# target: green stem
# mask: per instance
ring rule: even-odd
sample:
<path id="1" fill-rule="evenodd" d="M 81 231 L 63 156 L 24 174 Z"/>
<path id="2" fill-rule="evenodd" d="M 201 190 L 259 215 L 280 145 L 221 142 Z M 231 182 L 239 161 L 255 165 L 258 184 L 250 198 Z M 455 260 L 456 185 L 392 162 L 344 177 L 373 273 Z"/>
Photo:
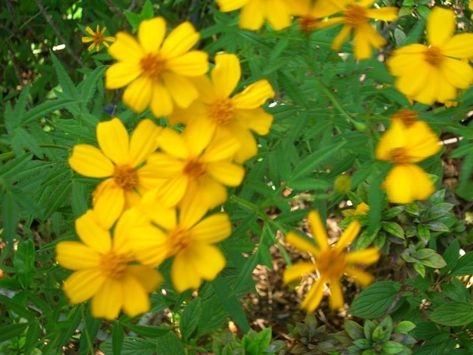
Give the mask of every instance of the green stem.
<path id="1" fill-rule="evenodd" d="M 316 77 L 314 76 L 315 79 L 317 83 L 324 93 L 329 99 L 337 110 L 350 122 L 353 122 L 354 120 L 353 118 L 343 107 L 336 96 Z"/>
<path id="2" fill-rule="evenodd" d="M 68 151 L 70 150 L 70 147 L 65 146 L 61 145 L 49 144 L 40 144 L 39 146 L 42 148 L 49 148 L 60 149 Z"/>

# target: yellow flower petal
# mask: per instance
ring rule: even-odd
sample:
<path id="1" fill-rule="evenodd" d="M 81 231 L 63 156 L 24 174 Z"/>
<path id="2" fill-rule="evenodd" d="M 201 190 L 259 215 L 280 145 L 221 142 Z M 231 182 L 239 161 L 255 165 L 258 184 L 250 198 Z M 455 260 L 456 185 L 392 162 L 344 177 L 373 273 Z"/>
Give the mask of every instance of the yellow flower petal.
<path id="1" fill-rule="evenodd" d="M 94 205 L 93 212 L 95 216 L 95 220 L 99 223 L 101 227 L 107 230 L 111 228 L 123 211 L 125 204 L 125 195 L 123 189 L 119 188 L 110 178 L 99 185 L 96 190 L 97 192 L 94 197 Z"/>
<path id="2" fill-rule="evenodd" d="M 248 129 L 244 128 L 239 124 L 228 124 L 224 129 L 227 133 L 232 135 L 232 137 L 238 141 L 239 147 L 234 157 L 235 162 L 242 164 L 247 160 L 255 156 L 258 150 L 257 143 L 252 133 Z"/>
<path id="3" fill-rule="evenodd" d="M 228 162 L 215 162 L 207 164 L 207 171 L 213 178 L 227 186 L 239 186 L 243 179 L 245 172 L 244 168 L 238 165 Z"/>
<path id="4" fill-rule="evenodd" d="M 251 0 L 246 3 L 243 7 L 240 14 L 239 26 L 244 29 L 253 30 L 257 30 L 261 28 L 264 22 L 265 17 L 264 14 L 264 8 L 265 4 L 263 2 Z"/>
<path id="5" fill-rule="evenodd" d="M 171 277 L 174 288 L 179 292 L 182 292 L 188 289 L 194 289 L 199 287 L 201 283 L 201 277 L 194 268 L 194 265 L 189 263 L 188 254 L 182 252 L 175 256 L 175 257 L 171 267 Z"/>
<path id="6" fill-rule="evenodd" d="M 145 226 L 138 226 L 130 230 L 130 243 L 135 253 L 137 259 L 143 264 L 149 267 L 155 267 L 159 265 L 168 257 L 169 252 L 166 247 L 166 239 L 169 237 L 159 229 L 151 225 Z"/>
<path id="7" fill-rule="evenodd" d="M 286 0 L 272 0 L 270 5 L 268 4 L 270 8 L 266 13 L 267 19 L 273 29 L 277 31 L 285 28 L 291 25 L 291 18 L 288 7 L 287 8 Z"/>
<path id="8" fill-rule="evenodd" d="M 435 69 L 426 63 L 416 59 L 411 56 L 406 56 L 405 55 L 406 59 L 411 59 L 408 70 L 405 70 L 397 80 L 396 85 L 397 89 L 407 96 L 412 97 L 418 95 L 426 90 L 429 86 L 431 82 L 432 71 Z"/>
<path id="9" fill-rule="evenodd" d="M 86 26 L 85 30 L 89 35 L 94 36 L 95 34 L 95 33 L 90 26 Z"/>
<path id="10" fill-rule="evenodd" d="M 311 273 L 315 272 L 316 269 L 315 264 L 307 262 L 299 262 L 290 266 L 284 270 L 283 277 L 283 281 L 286 285 L 287 284 L 300 279 L 304 276 Z"/>
<path id="11" fill-rule="evenodd" d="M 137 315 L 145 312 L 149 310 L 150 306 L 149 298 L 147 292 L 139 281 L 135 278 L 128 274 L 124 278 L 122 282 L 123 292 L 123 310 L 128 316 L 133 317 Z"/>
<path id="12" fill-rule="evenodd" d="M 354 251 L 346 254 L 345 261 L 350 264 L 354 264 L 369 265 L 374 263 L 377 262 L 380 256 L 379 251 L 377 248 L 369 248 L 364 250 Z"/>
<path id="13" fill-rule="evenodd" d="M 83 302 L 89 299 L 96 294 L 99 288 L 104 284 L 105 278 L 99 269 L 93 269 L 91 270 L 86 270 L 76 271 L 65 280 L 63 285 L 64 291 L 72 304 L 75 304 Z"/>
<path id="14" fill-rule="evenodd" d="M 445 58 L 442 63 L 441 70 L 442 74 L 451 85 L 457 88 L 462 89 L 468 89 L 473 82 L 473 69 L 470 64 L 461 60 L 453 59 L 449 58 Z"/>
<path id="15" fill-rule="evenodd" d="M 219 213 L 210 216 L 204 219 L 192 228 L 191 233 L 193 240 L 209 244 L 217 243 L 229 237 L 231 233 L 231 226 L 230 221 L 227 214 L 223 213 Z"/>
<path id="16" fill-rule="evenodd" d="M 183 135 L 188 147 L 190 155 L 195 156 L 199 156 L 212 140 L 216 127 L 216 123 L 206 118 L 198 118 L 194 117 L 190 123 L 189 123 L 184 131 Z"/>
<path id="17" fill-rule="evenodd" d="M 449 40 L 452 36 L 455 30 L 456 26 L 455 14 L 452 10 L 446 9 L 439 7 L 435 7 L 430 13 L 427 20 L 427 37 L 430 44 L 436 46 L 441 46 Z"/>
<path id="18" fill-rule="evenodd" d="M 86 37 L 84 35 L 81 39 L 82 43 L 89 43 L 93 41 L 94 41 L 94 39 L 90 37 Z"/>
<path id="19" fill-rule="evenodd" d="M 100 253 L 107 253 L 111 248 L 111 237 L 109 231 L 99 226 L 95 218 L 94 214 L 92 210 L 88 210 L 87 212 L 77 219 L 76 218 L 75 225 L 76 231 L 81 240 L 87 245 L 94 250 Z"/>
<path id="20" fill-rule="evenodd" d="M 313 255 L 319 254 L 319 250 L 315 244 L 293 232 L 289 232 L 286 236 L 285 241 L 291 245 L 293 247 L 302 252 L 307 252 Z"/>
<path id="21" fill-rule="evenodd" d="M 158 144 L 157 139 L 159 135 L 162 131 L 162 128 L 153 123 L 150 119 L 142 119 L 133 132 L 131 137 L 130 144 L 130 162 L 132 167 L 136 167 L 148 159 L 151 154 L 157 149 Z"/>
<path id="22" fill-rule="evenodd" d="M 425 122 L 417 121 L 409 127 L 405 133 L 406 135 L 406 149 L 408 153 L 410 158 L 410 162 L 418 162 L 436 154 L 441 148 L 440 142 L 438 137 Z"/>
<path id="23" fill-rule="evenodd" d="M 374 277 L 370 274 L 354 267 L 348 266 L 345 269 L 346 274 L 352 278 L 359 284 L 363 286 L 366 286 L 370 284 L 374 281 Z"/>
<path id="24" fill-rule="evenodd" d="M 157 17 L 148 20 L 144 20 L 139 24 L 138 36 L 139 42 L 143 49 L 147 52 L 157 52 L 162 44 L 166 31 L 166 24 L 165 20 L 161 17 Z"/>
<path id="25" fill-rule="evenodd" d="M 114 171 L 114 166 L 112 163 L 100 150 L 93 146 L 84 144 L 74 145 L 72 154 L 68 161 L 69 164 L 73 170 L 80 174 L 88 177 L 101 178 L 108 177 L 112 175 Z"/>
<path id="26" fill-rule="evenodd" d="M 227 189 L 221 184 L 209 176 L 205 175 L 195 181 L 191 181 L 189 185 L 188 190 L 185 197 L 182 202 L 184 203 L 188 197 L 192 197 L 196 199 L 202 203 L 202 208 L 209 209 L 213 208 L 222 204 L 226 201 L 227 197 Z M 194 195 L 196 196 L 189 196 Z"/>
<path id="27" fill-rule="evenodd" d="M 331 279 L 329 285 L 330 293 L 329 304 L 330 308 L 334 310 L 337 309 L 342 308 L 344 304 L 343 294 L 340 283 L 338 279 Z"/>
<path id="28" fill-rule="evenodd" d="M 358 234 L 361 228 L 360 222 L 356 220 L 350 223 L 350 224 L 342 234 L 340 238 L 336 244 L 336 248 L 339 249 L 344 249 L 350 245 L 356 237 Z"/>
<path id="29" fill-rule="evenodd" d="M 116 165 L 125 165 L 129 164 L 129 139 L 127 131 L 120 119 L 115 118 L 111 120 L 98 123 L 96 130 L 98 143 L 101 149 L 107 157 L 111 159 Z"/>
<path id="30" fill-rule="evenodd" d="M 92 315 L 97 318 L 104 318 L 110 320 L 112 320 L 118 317 L 121 308 L 124 302 L 123 290 L 121 282 L 114 279 L 106 279 L 102 286 L 95 295 L 92 299 L 91 305 L 92 311 Z"/>
<path id="31" fill-rule="evenodd" d="M 175 158 L 167 154 L 161 153 L 159 152 L 154 154 L 149 158 L 148 163 L 150 168 L 152 167 L 153 171 L 157 177 L 162 178 L 171 178 L 176 176 L 180 174 L 184 168 L 184 164 L 182 161 Z"/>
<path id="32" fill-rule="evenodd" d="M 133 277 L 140 282 L 140 283 L 147 293 L 154 291 L 164 280 L 161 274 L 155 270 L 149 267 L 142 265 L 132 265 L 128 267 L 127 272 Z"/>
<path id="33" fill-rule="evenodd" d="M 376 150 L 376 158 L 380 160 L 391 161 L 392 159 L 392 151 L 398 148 L 405 147 L 407 143 L 406 128 L 403 123 L 397 120 L 393 120 L 389 128 L 383 135 L 377 145 Z"/>
<path id="34" fill-rule="evenodd" d="M 169 115 L 173 110 L 173 103 L 170 94 L 166 88 L 160 83 L 154 82 L 153 85 L 153 90 L 152 94 L 150 107 L 153 114 L 157 117 L 161 117 Z"/>
<path id="35" fill-rule="evenodd" d="M 120 61 L 133 63 L 138 65 L 140 60 L 144 55 L 144 51 L 138 42 L 130 35 L 124 32 L 120 32 L 116 34 L 116 39 L 114 43 L 109 47 L 108 51 L 111 56 L 116 59 Z"/>
<path id="36" fill-rule="evenodd" d="M 428 198 L 436 189 L 428 176 L 421 168 L 414 164 L 398 164 L 400 165 L 395 165 L 387 175 L 383 184 L 390 202 L 404 204 L 413 202 L 415 200 L 423 200 Z"/>
<path id="37" fill-rule="evenodd" d="M 388 58 L 387 63 L 388 67 L 392 74 L 398 76 L 410 70 L 412 66 L 424 65 L 425 67 L 424 52 L 429 48 L 425 46 L 420 44 L 412 44 L 400 48 L 395 50 L 390 58 Z"/>
<path id="38" fill-rule="evenodd" d="M 224 134 L 218 134 L 214 138 L 210 143 L 203 155 L 202 158 L 205 162 L 216 162 L 222 160 L 227 160 L 231 159 L 238 150 L 240 146 L 238 141 L 232 137 Z"/>
<path id="39" fill-rule="evenodd" d="M 167 61 L 167 68 L 171 71 L 178 74 L 185 76 L 192 77 L 203 75 L 208 71 L 208 56 L 206 52 L 194 50 L 186 53 L 177 57 L 171 59 Z"/>
<path id="40" fill-rule="evenodd" d="M 179 226 L 184 229 L 189 230 L 195 226 L 202 219 L 209 209 L 208 205 L 204 201 L 197 192 L 203 194 L 207 193 L 200 188 L 196 188 L 197 184 L 190 184 L 189 188 L 188 188 L 184 197 L 179 204 Z"/>
<path id="41" fill-rule="evenodd" d="M 273 120 L 273 116 L 265 111 L 261 108 L 255 108 L 257 109 L 245 110 L 235 110 L 235 116 L 236 120 L 242 125 L 250 129 L 260 135 L 264 135 L 268 134 L 272 124 Z"/>
<path id="42" fill-rule="evenodd" d="M 249 2 L 251 0 L 218 0 L 216 1 L 219 7 L 220 11 L 224 12 L 228 12 L 236 10 L 241 8 Z"/>
<path id="43" fill-rule="evenodd" d="M 218 54 L 215 58 L 215 66 L 211 73 L 212 82 L 214 86 L 216 92 L 223 97 L 229 97 L 238 84 L 241 77 L 241 69 L 239 60 L 237 56 L 233 54 L 221 53 L 223 54 Z"/>
<path id="44" fill-rule="evenodd" d="M 171 96 L 174 102 L 179 106 L 185 108 L 189 106 L 198 96 L 198 92 L 193 85 L 191 81 L 182 76 L 174 74 L 166 73 L 163 77 L 166 88 Z"/>
<path id="45" fill-rule="evenodd" d="M 141 75 L 143 71 L 138 62 L 126 61 L 128 62 L 119 62 L 111 65 L 107 70 L 105 74 L 105 87 L 108 89 L 115 89 L 123 87 L 127 85 Z"/>
<path id="46" fill-rule="evenodd" d="M 254 109 L 262 105 L 269 99 L 275 96 L 275 94 L 270 83 L 266 80 L 260 80 L 246 87 L 241 93 L 235 95 L 232 99 L 234 106 L 238 109 Z"/>
<path id="47" fill-rule="evenodd" d="M 442 47 L 442 52 L 445 56 L 450 57 L 463 59 L 465 58 L 469 58 L 473 57 L 473 33 L 463 33 L 454 36 L 447 41 Z"/>
<path id="48" fill-rule="evenodd" d="M 158 197 L 160 188 L 158 188 L 144 194 L 141 200 L 139 205 L 136 206 L 136 209 L 140 211 L 143 215 L 147 217 L 151 220 L 156 224 L 162 227 L 167 230 L 172 230 L 176 225 L 176 210 L 165 205 Z"/>
<path id="49" fill-rule="evenodd" d="M 189 177 L 185 175 L 180 175 L 169 179 L 164 182 L 159 189 L 158 197 L 165 205 L 170 207 L 175 206 L 181 201 L 185 194 L 189 183 Z"/>
<path id="50" fill-rule="evenodd" d="M 308 216 L 309 225 L 311 230 L 312 235 L 316 242 L 320 250 L 326 250 L 329 246 L 328 241 L 328 237 L 323 223 L 318 212 L 314 211 L 311 211 Z"/>
<path id="51" fill-rule="evenodd" d="M 168 36 L 164 41 L 161 52 L 165 58 L 171 58 L 179 56 L 190 50 L 197 42 L 200 36 L 195 30 L 190 22 L 184 22 L 174 29 Z"/>
<path id="52" fill-rule="evenodd" d="M 135 112 L 140 113 L 144 111 L 149 105 L 151 100 L 153 89 L 153 82 L 146 76 L 141 76 L 128 85 L 124 92 L 123 97 L 123 102 Z"/>
<path id="53" fill-rule="evenodd" d="M 186 252 L 190 257 L 191 262 L 190 266 L 194 268 L 200 275 L 203 279 L 209 281 L 213 280 L 224 267 L 226 263 L 223 253 L 216 247 L 202 243 L 192 243 L 191 247 Z"/>
<path id="54" fill-rule="evenodd" d="M 321 278 L 320 280 L 319 278 L 311 288 L 301 304 L 301 309 L 305 309 L 306 311 L 310 313 L 312 312 L 319 306 L 323 296 L 323 294 L 325 283 L 325 279 Z"/>
<path id="55" fill-rule="evenodd" d="M 334 39 L 332 43 L 331 48 L 335 51 L 339 51 L 343 44 L 347 39 L 350 34 L 352 27 L 348 25 L 345 25 Z"/>
<path id="56" fill-rule="evenodd" d="M 158 139 L 159 145 L 164 152 L 176 158 L 187 159 L 189 156 L 189 151 L 187 147 L 187 144 L 183 136 L 182 136 L 172 129 L 167 128 L 162 131 Z"/>
<path id="57" fill-rule="evenodd" d="M 100 256 L 98 252 L 87 246 L 79 242 L 73 241 L 61 241 L 56 246 L 56 259 L 59 264 L 63 267 L 71 270 L 92 269 L 98 267 L 100 260 Z"/>
<path id="58" fill-rule="evenodd" d="M 393 21 L 397 19 L 398 17 L 398 13 L 399 9 L 395 7 L 380 7 L 382 8 L 372 9 L 366 9 L 366 16 L 370 18 L 385 21 Z"/>

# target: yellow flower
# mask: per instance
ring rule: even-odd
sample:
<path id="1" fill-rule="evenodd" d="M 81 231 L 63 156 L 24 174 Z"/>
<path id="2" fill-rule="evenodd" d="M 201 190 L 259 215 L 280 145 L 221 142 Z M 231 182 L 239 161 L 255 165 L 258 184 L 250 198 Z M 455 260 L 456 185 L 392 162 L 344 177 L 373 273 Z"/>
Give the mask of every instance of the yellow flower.
<path id="1" fill-rule="evenodd" d="M 385 7 L 377 9 L 368 8 L 375 2 L 371 0 L 330 0 L 330 3 L 337 8 L 334 12 L 340 13 L 341 15 L 322 22 L 318 25 L 319 28 L 326 27 L 338 24 L 345 24 L 332 43 L 332 49 L 338 51 L 352 31 L 354 32 L 353 37 L 354 54 L 357 59 L 369 59 L 372 55 L 372 48 L 381 48 L 386 44 L 386 40 L 382 37 L 370 23 L 370 19 L 375 19 L 385 21 L 392 21 L 398 19 L 398 9 L 394 7 Z"/>
<path id="2" fill-rule="evenodd" d="M 212 208 L 223 203 L 227 197 L 227 192 L 225 186 L 239 186 L 244 176 L 244 169 L 239 165 L 232 163 L 232 159 L 239 148 L 239 144 L 233 137 L 223 134 L 212 137 L 213 133 L 200 125 L 204 121 L 196 121 L 189 123 L 182 135 L 167 127 L 159 137 L 159 144 L 162 151 L 154 154 L 149 158 L 148 163 L 154 176 L 166 180 L 159 188 L 161 197 L 168 205 L 173 206 L 182 200 L 197 196 L 201 203 L 207 208 Z"/>
<path id="3" fill-rule="evenodd" d="M 217 213 L 202 219 L 205 212 L 199 206 L 200 200 L 194 200 L 180 208 L 178 217 L 175 209 L 172 218 L 153 220 L 154 224 L 150 223 L 146 225 L 138 224 L 129 235 L 129 242 L 141 263 L 154 267 L 160 265 L 165 259 L 173 257 L 171 269 L 171 278 L 175 289 L 179 292 L 200 287 L 203 280 L 213 280 L 225 265 L 225 259 L 223 254 L 214 244 L 226 239 L 231 233 L 231 224 L 226 213 Z M 132 209 L 130 213 L 140 213 Z"/>
<path id="4" fill-rule="evenodd" d="M 228 12 L 241 9 L 239 26 L 244 29 L 257 30 L 261 28 L 265 20 L 267 20 L 274 30 L 281 30 L 291 25 L 291 17 L 288 5 L 286 0 L 216 0 L 221 12 Z"/>
<path id="5" fill-rule="evenodd" d="M 320 18 L 330 15 L 338 11 L 338 6 L 337 6 L 326 0 L 291 0 L 289 4 L 290 8 L 291 14 L 299 17 L 299 26 L 302 31 L 308 33 L 318 28 L 320 23 Z"/>
<path id="6" fill-rule="evenodd" d="M 343 307 L 344 303 L 340 279 L 345 274 L 351 277 L 358 283 L 363 286 L 370 284 L 374 280 L 371 275 L 355 267 L 354 264 L 367 265 L 375 263 L 379 258 L 379 251 L 375 248 L 369 248 L 364 250 L 349 252 L 345 250 L 357 236 L 361 228 L 359 221 L 353 221 L 343 233 L 337 243 L 333 246 L 329 246 L 327 235 L 319 215 L 316 211 L 310 211 L 308 218 L 312 235 L 315 240 L 317 245 L 293 232 L 289 232 L 286 238 L 287 242 L 300 251 L 309 253 L 315 258 L 315 262 L 299 262 L 291 266 L 284 271 L 283 278 L 285 284 L 289 283 L 299 279 L 303 276 L 318 271 L 319 277 L 309 291 L 300 307 L 312 313 L 319 305 L 323 296 L 324 286 L 328 284 L 330 291 L 330 309 L 336 309 Z"/>
<path id="7" fill-rule="evenodd" d="M 410 203 L 416 200 L 421 200 L 426 199 L 434 192 L 435 188 L 431 180 L 423 170 L 415 164 L 437 153 L 441 149 L 439 139 L 426 123 L 416 119 L 416 114 L 408 110 L 404 110 L 392 117 L 391 125 L 381 138 L 376 149 L 376 158 L 382 160 L 394 163 L 394 165 L 386 177 L 383 186 L 387 193 L 389 200 L 394 203 Z"/>
<path id="8" fill-rule="evenodd" d="M 240 93 L 231 96 L 241 78 L 241 69 L 238 57 L 233 54 L 218 54 L 215 59 L 216 65 L 212 71 L 210 79 L 206 77 L 201 77 L 194 81 L 200 93 L 200 97 L 187 109 L 175 111 L 169 118 L 172 123 L 186 123 L 190 120 L 198 120 L 202 131 L 208 131 L 211 135 L 215 130 L 217 134 L 222 132 L 232 136 L 241 144 L 236 156 L 236 160 L 241 163 L 257 154 L 257 143 L 250 131 L 254 131 L 258 134 L 265 135 L 269 132 L 273 118 L 260 107 L 270 98 L 274 96 L 274 92 L 268 80 L 260 80 L 248 86 Z"/>
<path id="9" fill-rule="evenodd" d="M 148 295 L 163 281 L 161 275 L 151 267 L 137 264 L 137 260 L 132 251 L 127 245 L 126 240 L 130 224 L 133 224 L 128 215 L 123 215 L 116 225 L 113 239 L 108 230 L 101 227 L 103 223 L 99 223 L 94 212 L 90 210 L 76 220 L 76 230 L 81 241 L 63 241 L 56 244 L 57 262 L 63 267 L 75 271 L 64 281 L 64 290 L 71 303 L 75 304 L 80 303 L 92 298 L 91 307 L 93 316 L 113 319 L 117 317 L 121 309 L 128 315 L 132 317 L 148 311 L 150 306 Z"/>
<path id="10" fill-rule="evenodd" d="M 142 165 L 157 148 L 157 138 L 162 129 L 154 124 L 151 120 L 147 119 L 142 120 L 132 134 L 130 140 L 124 124 L 117 118 L 104 122 L 100 122 L 97 126 L 97 138 L 100 149 L 88 144 L 80 144 L 73 147 L 72 155 L 69 159 L 69 164 L 73 170 L 82 175 L 94 178 L 106 178 L 103 182 L 98 185 L 94 193 L 94 204 L 100 205 L 99 210 L 109 211 L 108 218 L 103 218 L 105 228 L 110 228 L 126 206 L 136 203 L 139 199 L 139 194 L 158 185 L 160 180 L 153 176 L 146 165 Z"/>
<path id="11" fill-rule="evenodd" d="M 123 102 L 136 112 L 143 112 L 148 106 L 156 117 L 165 116 L 171 113 L 175 105 L 179 107 L 187 107 L 198 97 L 198 93 L 189 78 L 205 74 L 208 69 L 207 53 L 191 49 L 198 41 L 199 35 L 188 21 L 173 29 L 165 40 L 166 28 L 166 22 L 161 16 L 153 19 L 144 21 L 140 24 L 138 34 L 138 41 L 128 34 L 123 32 L 117 33 L 115 42 L 109 49 L 110 55 L 119 61 L 107 70 L 105 84 L 107 89 L 116 89 L 126 86 L 123 96 Z"/>
<path id="12" fill-rule="evenodd" d="M 427 27 L 427 38 L 430 45 L 414 44 L 408 45 L 395 50 L 387 62 L 390 72 L 397 77 L 396 84 L 397 89 L 411 99 L 429 105 L 436 101 L 446 103 L 456 98 L 458 89 L 466 89 L 473 83 L 473 70 L 466 59 L 473 57 L 473 34 L 467 33 L 454 35 L 456 24 L 455 15 L 453 11 L 441 8 L 435 7 L 428 16 Z"/>
<path id="13" fill-rule="evenodd" d="M 93 42 L 88 46 L 88 51 L 93 51 L 94 49 L 98 52 L 102 44 L 106 47 L 109 47 L 109 44 L 106 42 L 113 42 L 116 38 L 109 36 L 105 36 L 106 27 L 101 28 L 97 24 L 95 32 L 88 26 L 86 28 L 86 32 L 91 36 L 82 36 L 82 43 L 88 43 Z"/>
<path id="14" fill-rule="evenodd" d="M 355 209 L 347 209 L 342 211 L 342 214 L 347 217 L 350 216 L 360 216 L 367 215 L 369 211 L 369 205 L 368 205 L 364 202 L 360 202 Z"/>

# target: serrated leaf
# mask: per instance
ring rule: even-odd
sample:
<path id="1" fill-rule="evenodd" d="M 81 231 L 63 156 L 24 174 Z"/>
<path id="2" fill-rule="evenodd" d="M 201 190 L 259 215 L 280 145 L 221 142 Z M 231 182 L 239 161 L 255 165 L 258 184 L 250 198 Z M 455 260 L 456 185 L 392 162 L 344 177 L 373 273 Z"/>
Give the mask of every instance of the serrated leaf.
<path id="1" fill-rule="evenodd" d="M 373 284 L 362 291 L 354 300 L 350 308 L 350 313 L 355 316 L 366 319 L 370 319 L 379 318 L 388 311 L 396 297 L 400 289 L 400 284 L 392 281 L 381 281 Z"/>
<path id="2" fill-rule="evenodd" d="M 78 91 L 64 67 L 53 53 L 51 53 L 51 58 L 53 65 L 55 71 L 60 85 L 62 87 L 63 93 L 65 97 L 74 99 L 78 98 Z"/>
<path id="3" fill-rule="evenodd" d="M 473 273 L 473 252 L 469 252 L 461 257 L 456 264 L 452 272 L 453 275 L 456 276 L 472 275 Z"/>
<path id="4" fill-rule="evenodd" d="M 200 298 L 196 298 L 190 302 L 184 310 L 181 318 L 180 327 L 181 333 L 184 339 L 189 339 L 192 335 L 192 334 L 196 329 L 202 315 L 202 311 L 201 302 Z"/>
<path id="5" fill-rule="evenodd" d="M 436 323 L 447 326 L 461 326 L 469 324 L 473 322 L 473 304 L 465 302 L 453 302 L 440 305 L 435 309 L 430 314 L 430 319 Z"/>

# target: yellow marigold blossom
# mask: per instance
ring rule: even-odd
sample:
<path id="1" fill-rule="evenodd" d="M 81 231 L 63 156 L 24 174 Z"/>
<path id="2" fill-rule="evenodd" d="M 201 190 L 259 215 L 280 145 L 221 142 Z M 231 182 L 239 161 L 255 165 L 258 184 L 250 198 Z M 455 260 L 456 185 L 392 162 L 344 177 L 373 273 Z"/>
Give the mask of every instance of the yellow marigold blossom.
<path id="1" fill-rule="evenodd" d="M 312 235 L 317 245 L 293 232 L 289 232 L 285 239 L 288 243 L 300 251 L 309 253 L 315 258 L 315 262 L 299 262 L 289 267 L 284 271 L 283 280 L 286 284 L 299 279 L 305 275 L 317 272 L 320 276 L 309 291 L 301 305 L 302 309 L 312 312 L 318 307 L 322 299 L 325 285 L 330 289 L 330 309 L 336 309 L 343 307 L 344 302 L 340 279 L 345 274 L 351 277 L 358 283 L 364 287 L 374 281 L 371 275 L 353 265 L 369 265 L 375 263 L 379 258 L 379 251 L 375 248 L 349 252 L 345 250 L 357 236 L 361 227 L 358 221 L 352 221 L 334 246 L 329 245 L 328 238 L 319 214 L 315 211 L 311 211 L 308 216 L 309 223 Z"/>
<path id="2" fill-rule="evenodd" d="M 230 12 L 241 8 L 239 26 L 244 29 L 257 30 L 262 27 L 266 19 L 274 30 L 281 30 L 291 25 L 291 17 L 288 5 L 286 0 L 216 0 L 221 12 Z"/>
<path id="3" fill-rule="evenodd" d="M 138 32 L 138 41 L 125 32 L 119 32 L 116 36 L 116 40 L 109 50 L 110 55 L 119 61 L 107 70 L 105 84 L 107 89 L 115 89 L 127 86 L 123 95 L 123 102 L 136 112 L 143 112 L 148 106 L 156 117 L 169 115 L 176 104 L 179 107 L 188 107 L 199 95 L 189 78 L 205 74 L 208 69 L 207 53 L 191 49 L 199 39 L 199 35 L 188 21 L 176 27 L 165 39 L 166 29 L 166 22 L 161 16 L 153 19 L 144 21 L 140 24 Z"/>
<path id="4" fill-rule="evenodd" d="M 147 225 L 139 224 L 133 229 L 129 236 L 129 242 L 135 251 L 140 262 L 146 265 L 155 266 L 160 265 L 165 259 L 173 257 L 171 269 L 171 277 L 173 285 L 178 292 L 182 292 L 188 289 L 198 288 L 204 280 L 212 281 L 225 266 L 225 259 L 223 254 L 214 244 L 226 239 L 231 233 L 231 225 L 227 214 L 219 213 L 203 218 L 205 211 L 201 209 L 199 200 L 195 200 L 184 205 L 179 211 L 179 216 L 174 209 L 173 217 L 159 220 L 153 219 L 154 224 L 148 223 Z M 142 212 L 135 212 L 133 208 L 130 212 L 140 214 Z"/>
<path id="5" fill-rule="evenodd" d="M 342 211 L 342 214 L 345 216 L 360 216 L 367 215 L 369 211 L 369 205 L 368 205 L 364 202 L 360 202 L 355 209 L 347 209 Z"/>
<path id="6" fill-rule="evenodd" d="M 293 0 L 289 1 L 291 14 L 299 17 L 299 26 L 301 30 L 308 33 L 318 28 L 318 26 L 320 23 L 320 18 L 330 15 L 338 11 L 338 7 L 334 5 L 329 1 L 325 0 Z"/>
<path id="7" fill-rule="evenodd" d="M 99 211 L 109 211 L 108 218 L 103 218 L 105 228 L 110 228 L 126 206 L 136 203 L 139 199 L 139 194 L 157 186 L 160 180 L 153 176 L 147 165 L 142 165 L 157 148 L 157 137 L 163 130 L 147 118 L 140 122 L 129 138 L 126 128 L 117 117 L 111 120 L 98 123 L 96 131 L 99 149 L 94 146 L 86 144 L 79 144 L 74 146 L 68 164 L 78 173 L 84 176 L 95 178 L 106 178 L 103 182 L 98 185 L 94 193 L 94 204 L 100 204 Z"/>
<path id="8" fill-rule="evenodd" d="M 417 119 L 416 113 L 408 110 L 403 110 L 396 114 L 391 121 L 391 125 L 381 138 L 376 149 L 376 158 L 382 160 L 394 163 L 393 167 L 389 172 L 384 181 L 383 186 L 387 193 L 389 200 L 394 203 L 410 203 L 416 200 L 420 200 L 427 199 L 435 190 L 433 183 L 423 169 L 415 164 L 437 153 L 441 148 L 439 139 L 426 123 Z"/>
<path id="9" fill-rule="evenodd" d="M 77 233 L 81 241 L 63 241 L 56 244 L 57 262 L 63 267 L 75 271 L 64 281 L 64 290 L 71 303 L 77 304 L 92 298 L 91 307 L 93 316 L 113 319 L 117 317 L 121 309 L 128 315 L 133 317 L 149 310 L 150 304 L 148 296 L 162 281 L 161 275 L 151 267 L 138 264 L 135 256 L 126 242 L 130 224 L 134 224 L 128 215 L 123 215 L 116 225 L 113 238 L 108 230 L 103 228 L 92 211 L 88 211 L 84 215 L 77 219 L 75 224 Z"/>
<path id="10" fill-rule="evenodd" d="M 412 44 L 396 49 L 386 63 L 390 71 L 397 78 L 395 84 L 398 90 L 411 99 L 429 105 L 436 101 L 446 103 L 456 98 L 458 89 L 467 89 L 473 82 L 473 71 L 467 59 L 473 57 L 473 34 L 469 33 L 454 35 L 456 24 L 455 15 L 453 11 L 437 7 L 429 14 L 427 22 L 427 38 L 430 45 Z"/>
<path id="11" fill-rule="evenodd" d="M 354 54 L 357 59 L 369 59 L 372 55 L 372 48 L 378 49 L 382 47 L 386 44 L 386 40 L 382 37 L 370 23 L 370 19 L 386 21 L 392 21 L 398 19 L 398 9 L 394 7 L 387 7 L 370 9 L 374 2 L 373 0 L 329 0 L 330 3 L 337 8 L 333 13 L 340 13 L 340 16 L 334 17 L 322 22 L 318 26 L 319 28 L 326 27 L 338 24 L 344 24 L 341 30 L 332 43 L 332 49 L 338 51 L 353 30 L 353 38 Z"/>
<path id="12" fill-rule="evenodd" d="M 182 134 L 168 128 L 159 136 L 159 145 L 162 151 L 154 154 L 149 158 L 148 162 L 154 176 L 166 180 L 159 188 L 161 198 L 169 205 L 174 205 L 183 199 L 198 196 L 200 203 L 208 208 L 212 208 L 223 203 L 227 197 L 227 192 L 225 186 L 239 186 L 244 176 L 244 169 L 239 165 L 232 163 L 232 158 L 238 150 L 240 145 L 233 137 L 224 134 L 213 136 L 212 132 L 207 129 L 207 125 L 201 126 L 202 120 L 190 122 Z"/>
<path id="13" fill-rule="evenodd" d="M 272 123 L 273 117 L 264 111 L 260 106 L 275 95 L 270 83 L 266 80 L 260 80 L 248 86 L 241 92 L 231 96 L 241 78 L 241 69 L 238 57 L 233 54 L 218 54 L 215 59 L 216 64 L 211 73 L 211 77 L 201 77 L 194 81 L 200 93 L 200 97 L 187 109 L 175 111 L 169 118 L 172 123 L 186 123 L 190 120 L 199 120 L 202 131 L 221 133 L 222 132 L 232 136 L 241 144 L 236 156 L 236 160 L 241 163 L 257 154 L 257 143 L 250 131 L 264 136 L 268 133 Z"/>
<path id="14" fill-rule="evenodd" d="M 91 43 L 88 48 L 88 51 L 92 51 L 95 49 L 98 53 L 102 44 L 106 47 L 109 47 L 109 44 L 107 42 L 112 42 L 116 39 L 111 36 L 105 36 L 106 28 L 105 26 L 102 28 L 97 24 L 95 32 L 88 25 L 86 28 L 86 32 L 91 36 L 82 36 L 82 43 Z"/>

